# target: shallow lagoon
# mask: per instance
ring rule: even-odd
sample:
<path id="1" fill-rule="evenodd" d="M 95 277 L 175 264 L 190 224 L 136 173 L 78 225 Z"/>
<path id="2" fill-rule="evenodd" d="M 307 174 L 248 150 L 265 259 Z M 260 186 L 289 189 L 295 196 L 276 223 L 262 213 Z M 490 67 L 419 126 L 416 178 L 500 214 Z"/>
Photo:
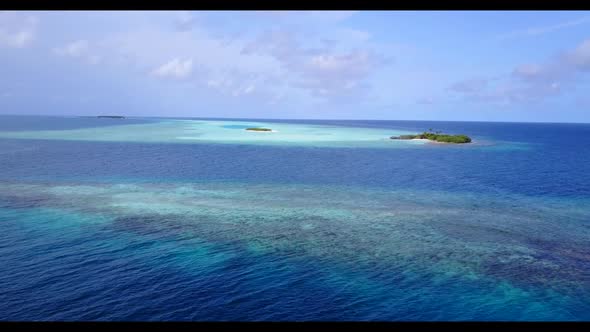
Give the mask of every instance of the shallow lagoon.
<path id="1" fill-rule="evenodd" d="M 96 141 L 135 142 L 166 143 L 186 143 L 253 144 L 272 145 L 334 147 L 402 147 L 415 144 L 425 144 L 420 141 L 398 141 L 389 139 L 389 137 L 409 133 L 405 131 L 368 128 L 359 128 L 339 126 L 256 122 L 191 120 L 166 120 L 153 123 L 109 126 L 64 130 L 46 130 L 11 132 L 0 132 L 0 137 L 11 138 L 73 140 Z M 263 132 L 245 131 L 249 127 L 265 127 L 273 129 L 273 132 Z"/>

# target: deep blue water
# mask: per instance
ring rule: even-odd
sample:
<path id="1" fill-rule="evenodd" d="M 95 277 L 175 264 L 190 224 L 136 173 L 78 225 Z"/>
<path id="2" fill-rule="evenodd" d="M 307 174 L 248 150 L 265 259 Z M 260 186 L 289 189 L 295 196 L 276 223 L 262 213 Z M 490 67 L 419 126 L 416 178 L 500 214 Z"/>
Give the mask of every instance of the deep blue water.
<path id="1" fill-rule="evenodd" d="M 590 245 L 590 237 L 590 205 L 590 124 L 492 123 L 475 122 L 275 120 L 290 123 L 309 123 L 422 131 L 430 129 L 467 134 L 479 140 L 491 142 L 491 148 L 459 146 L 428 146 L 409 149 L 363 149 L 196 144 L 163 144 L 0 139 L 0 280 L 0 320 L 589 320 L 590 315 Z M 406 202 L 427 207 L 425 220 L 443 212 L 435 230 L 454 240 L 460 235 L 475 247 L 489 235 L 489 229 L 464 231 L 480 221 L 495 230 L 529 221 L 532 232 L 498 233 L 495 241 L 527 246 L 531 259 L 511 270 L 504 265 L 492 266 L 493 260 L 465 262 L 451 254 L 465 242 L 449 242 L 448 256 L 441 260 L 443 266 L 467 265 L 474 268 L 475 277 L 467 278 L 444 268 L 418 268 L 411 255 L 400 258 L 392 251 L 385 253 L 386 259 L 362 257 L 364 239 L 358 233 L 337 234 L 346 227 L 334 226 L 327 231 L 340 243 L 301 240 L 299 248 L 289 243 L 289 235 L 300 240 L 301 230 L 280 234 L 285 228 L 276 228 L 273 238 L 260 240 L 272 249 L 259 251 L 251 250 L 253 231 L 233 225 L 214 231 L 208 224 L 230 218 L 204 212 L 197 217 L 148 212 L 122 215 L 97 203 L 112 193 L 89 196 L 97 199 L 67 204 L 57 195 L 23 188 L 27 184 L 50 189 L 59 186 L 142 184 L 172 185 L 221 183 L 229 188 L 263 184 L 280 199 L 287 197 L 283 190 L 305 186 L 309 192 L 326 193 L 335 186 L 347 193 L 347 211 L 356 211 L 354 195 L 402 190 L 409 193 L 435 192 L 441 197 L 427 203 Z M 158 121 L 154 119 L 109 119 L 0 116 L 0 131 L 23 130 L 70 129 Z M 429 247 L 430 235 L 415 239 L 411 233 L 390 240 L 416 241 L 416 261 L 435 259 L 419 252 L 420 245 Z M 535 265 L 534 259 L 573 272 L 566 275 Z M 327 199 L 308 201 L 328 210 L 341 202 Z M 337 224 L 340 219 L 336 213 L 324 221 Z M 305 202 L 305 191 L 290 194 Z M 558 206 L 554 210 L 538 213 L 548 206 Z M 469 210 L 464 201 L 456 197 L 469 197 Z M 350 229 L 363 230 L 363 225 L 354 225 Z M 526 270 L 524 277 L 517 270 Z"/>

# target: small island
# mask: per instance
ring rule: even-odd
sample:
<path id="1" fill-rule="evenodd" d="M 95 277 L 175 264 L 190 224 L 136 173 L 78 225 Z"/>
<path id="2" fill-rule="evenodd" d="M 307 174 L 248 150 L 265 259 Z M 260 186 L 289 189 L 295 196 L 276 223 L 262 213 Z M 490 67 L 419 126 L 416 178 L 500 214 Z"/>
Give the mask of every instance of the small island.
<path id="1" fill-rule="evenodd" d="M 426 139 L 437 142 L 444 143 L 452 143 L 456 144 L 471 143 L 471 138 L 466 135 L 453 135 L 443 134 L 439 132 L 435 132 L 429 131 L 431 132 L 424 132 L 421 134 L 411 135 L 407 135 L 393 136 L 389 138 L 394 139 L 406 140 L 419 139 Z"/>
<path id="2" fill-rule="evenodd" d="M 272 130 L 273 129 L 264 128 L 255 127 L 251 128 L 247 128 L 244 130 L 251 131 L 256 131 L 267 132 L 271 132 Z"/>
<path id="3" fill-rule="evenodd" d="M 122 119 L 126 118 L 124 116 L 114 115 L 100 115 L 96 117 L 99 118 L 111 118 L 118 119 Z"/>

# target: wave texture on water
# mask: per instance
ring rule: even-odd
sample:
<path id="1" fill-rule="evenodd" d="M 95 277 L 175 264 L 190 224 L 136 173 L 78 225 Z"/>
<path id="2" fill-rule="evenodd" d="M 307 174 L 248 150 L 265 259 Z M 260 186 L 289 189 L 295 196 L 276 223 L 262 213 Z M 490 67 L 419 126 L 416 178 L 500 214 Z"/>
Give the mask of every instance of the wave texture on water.
<path id="1" fill-rule="evenodd" d="M 391 121 L 346 121 L 175 119 L 124 119 L 24 117 L 0 117 L 0 285 L 0 320 L 198 320 L 202 321 L 379 320 L 590 320 L 590 174 L 583 166 L 590 163 L 590 125 Z M 473 136 L 475 145 L 439 145 L 396 142 L 388 136 L 431 129 Z M 269 127 L 278 132 L 260 134 L 245 131 L 245 125 Z"/>
<path id="2" fill-rule="evenodd" d="M 254 293 L 269 293 L 274 288 L 320 287 L 326 293 L 316 301 L 330 301 L 341 296 L 350 299 L 336 306 L 343 317 L 363 319 L 386 317 L 393 319 L 481 318 L 538 319 L 552 318 L 581 319 L 588 311 L 590 252 L 588 247 L 590 211 L 587 200 L 571 201 L 507 197 L 499 198 L 440 192 L 370 190 L 329 186 L 275 185 L 233 183 L 170 184 L 2 184 L 3 222 L 18 219 L 27 232 L 64 231 L 58 239 L 61 245 L 50 249 L 78 262 L 68 268 L 79 272 L 80 264 L 100 274 L 109 274 L 105 269 L 111 265 L 124 270 L 123 260 L 130 259 L 135 267 L 146 269 L 159 261 L 189 277 L 203 275 L 226 279 L 240 289 L 251 277 L 256 279 Z M 235 290 L 222 296 L 229 303 L 238 301 L 242 309 L 261 306 L 259 301 L 268 301 L 276 306 L 294 305 L 282 300 L 248 295 Z M 103 240 L 90 240 L 100 253 L 73 253 L 68 243 L 77 243 L 88 234 L 102 234 Z M 78 278 L 66 270 L 53 270 L 53 281 Z M 109 292 L 110 286 L 101 283 L 100 291 L 85 291 L 88 297 L 102 298 L 102 292 Z M 270 260 L 269 266 L 258 262 L 256 271 L 242 265 L 255 259 Z M 42 278 L 32 288 L 48 286 L 49 281 Z M 382 308 L 381 316 L 370 309 Z M 562 308 L 564 302 L 576 312 Z M 14 309 L 24 306 L 8 302 Z M 274 264 L 285 265 L 276 272 Z M 2 246 L 2 250 L 12 250 L 10 246 Z"/>

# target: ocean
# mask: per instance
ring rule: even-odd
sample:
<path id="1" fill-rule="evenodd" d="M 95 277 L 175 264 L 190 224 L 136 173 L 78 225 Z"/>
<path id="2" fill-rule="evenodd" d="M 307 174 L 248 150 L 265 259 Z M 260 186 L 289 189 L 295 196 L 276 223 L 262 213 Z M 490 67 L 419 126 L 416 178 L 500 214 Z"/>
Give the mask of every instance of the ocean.
<path id="1" fill-rule="evenodd" d="M 590 124 L 398 121 L 146 118 L 111 119 L 86 117 L 0 116 L 0 321 L 334 321 L 579 321 L 590 320 Z M 457 145 L 389 140 L 389 136 L 431 130 L 472 136 L 474 143 Z M 246 132 L 247 126 L 268 126 L 277 132 Z"/>

